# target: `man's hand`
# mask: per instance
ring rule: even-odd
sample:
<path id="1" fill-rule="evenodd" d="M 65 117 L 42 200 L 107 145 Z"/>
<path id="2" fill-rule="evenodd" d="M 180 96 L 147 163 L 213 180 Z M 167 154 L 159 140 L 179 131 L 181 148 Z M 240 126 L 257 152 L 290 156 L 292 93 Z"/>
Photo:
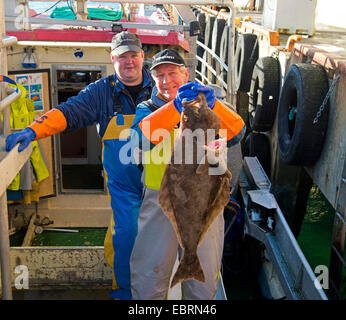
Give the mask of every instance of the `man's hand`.
<path id="1" fill-rule="evenodd" d="M 173 101 L 175 107 L 179 113 L 181 113 L 183 108 L 182 102 L 185 100 L 185 101 L 189 101 L 194 100 L 197 96 L 196 92 L 190 89 L 192 88 L 194 84 L 192 81 L 181 86 L 178 90 L 176 97 Z"/>
<path id="2" fill-rule="evenodd" d="M 6 141 L 6 151 L 8 152 L 13 149 L 14 146 L 18 143 L 20 143 L 20 147 L 19 145 L 18 150 L 20 152 L 22 151 L 35 139 L 36 135 L 35 131 L 28 127 L 23 130 L 22 131 L 13 133 L 7 136 Z"/>
<path id="3" fill-rule="evenodd" d="M 176 108 L 179 113 L 181 113 L 183 108 L 182 102 L 185 101 L 190 101 L 196 99 L 197 96 L 199 92 L 201 92 L 205 94 L 206 100 L 209 107 L 209 108 L 213 109 L 216 100 L 214 90 L 198 83 L 199 82 L 190 82 L 181 86 L 178 90 L 176 98 L 173 101 Z"/>

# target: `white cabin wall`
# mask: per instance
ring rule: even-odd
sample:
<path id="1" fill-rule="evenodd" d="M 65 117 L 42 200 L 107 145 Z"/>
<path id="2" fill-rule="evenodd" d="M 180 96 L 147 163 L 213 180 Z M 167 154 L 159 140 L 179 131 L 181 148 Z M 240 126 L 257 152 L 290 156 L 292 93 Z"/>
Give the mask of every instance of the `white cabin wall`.
<path id="1" fill-rule="evenodd" d="M 77 47 L 49 47 L 51 46 L 43 47 L 35 46 L 35 56 L 37 60 L 37 69 L 51 68 L 51 64 L 74 65 L 99 65 L 106 66 L 108 75 L 114 72 L 113 66 L 110 59 L 109 53 L 110 49 L 108 48 L 80 48 L 84 54 L 82 58 L 76 58 L 74 54 Z M 23 51 L 25 47 L 16 45 L 9 50 L 8 61 L 8 71 L 21 70 L 27 71 L 30 69 L 22 69 L 21 63 L 23 56 Z"/>
<path id="2" fill-rule="evenodd" d="M 318 0 L 317 4 L 316 13 L 316 25 L 320 24 L 322 26 L 329 26 L 339 28 L 346 29 L 346 21 L 345 17 L 346 7 L 346 0 Z"/>

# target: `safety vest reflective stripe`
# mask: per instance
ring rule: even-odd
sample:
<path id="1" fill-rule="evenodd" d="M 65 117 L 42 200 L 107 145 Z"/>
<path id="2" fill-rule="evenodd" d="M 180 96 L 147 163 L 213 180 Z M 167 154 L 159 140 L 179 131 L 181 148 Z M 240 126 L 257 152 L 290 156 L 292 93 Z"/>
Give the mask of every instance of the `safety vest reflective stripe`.
<path id="1" fill-rule="evenodd" d="M 159 145 L 155 146 L 152 150 L 145 152 L 145 186 L 151 189 L 159 190 L 165 169 L 168 162 L 171 156 L 172 151 L 174 144 L 175 138 L 178 134 L 179 129 L 176 129 L 171 131 L 169 135 L 167 135 Z"/>

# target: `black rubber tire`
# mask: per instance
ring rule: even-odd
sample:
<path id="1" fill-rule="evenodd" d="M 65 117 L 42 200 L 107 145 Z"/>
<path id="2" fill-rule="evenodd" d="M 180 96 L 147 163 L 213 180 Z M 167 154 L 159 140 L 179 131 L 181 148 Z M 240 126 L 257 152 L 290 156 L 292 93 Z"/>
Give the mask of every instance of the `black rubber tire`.
<path id="1" fill-rule="evenodd" d="M 206 17 L 206 14 L 202 12 L 201 12 L 196 16 L 198 23 L 199 21 L 200 29 L 200 33 L 197 38 L 197 39 L 204 44 L 205 38 Z M 197 47 L 197 55 L 202 58 L 203 56 L 204 50 L 202 47 L 198 46 Z M 197 70 L 200 72 L 202 72 L 202 63 L 199 61 L 197 61 Z M 196 76 L 197 79 L 202 81 L 202 77 L 198 74 Z"/>
<path id="2" fill-rule="evenodd" d="M 235 69 L 235 85 L 236 91 L 244 92 L 248 92 L 250 88 L 251 77 L 254 66 L 258 58 L 259 54 L 258 44 L 257 39 L 257 35 L 245 33 L 246 34 L 240 34 L 238 38 L 237 45 L 235 53 L 235 60 L 236 64 Z"/>
<path id="3" fill-rule="evenodd" d="M 196 16 L 198 23 L 199 21 L 200 29 L 200 33 L 197 38 L 200 42 L 204 43 L 205 37 L 206 18 L 206 17 L 205 13 L 201 12 Z"/>
<path id="4" fill-rule="evenodd" d="M 208 15 L 206 19 L 205 34 L 204 44 L 209 48 L 211 49 L 212 43 L 212 38 L 214 25 L 216 18 L 215 16 L 209 15 Z"/>
<path id="5" fill-rule="evenodd" d="M 326 73 L 322 66 L 303 63 L 299 63 L 291 66 L 286 75 L 282 89 L 280 94 L 278 110 L 278 143 L 280 156 L 283 162 L 289 165 L 306 166 L 311 166 L 315 164 L 319 157 L 322 150 L 327 131 L 329 107 L 329 100 L 315 125 L 313 122 L 328 91 L 329 85 Z"/>
<path id="6" fill-rule="evenodd" d="M 243 148 L 243 156 L 247 156 L 252 157 L 256 156 L 261 164 L 269 179 L 270 179 L 271 167 L 271 149 L 270 142 L 268 136 L 262 133 L 250 132 L 245 140 Z"/>
<path id="7" fill-rule="evenodd" d="M 223 62 L 227 65 L 228 65 L 228 60 L 229 40 L 229 35 L 230 27 L 226 25 L 224 29 L 223 28 L 223 32 L 220 43 L 220 57 Z M 224 82 L 227 82 L 227 72 L 224 70 L 221 71 Z M 235 36 L 234 40 L 235 44 L 237 43 L 238 35 L 237 29 L 235 32 Z"/>
<path id="8" fill-rule="evenodd" d="M 212 51 L 217 55 L 220 57 L 221 42 L 221 38 L 223 33 L 223 31 L 226 25 L 226 21 L 223 19 L 216 19 L 214 24 L 212 36 Z M 213 57 L 212 62 L 212 66 L 216 71 L 216 65 L 219 63 Z M 213 73 L 212 78 L 212 83 L 216 83 L 216 77 Z"/>
<path id="9" fill-rule="evenodd" d="M 254 68 L 251 81 L 249 99 L 249 123 L 252 130 L 259 131 L 267 131 L 271 130 L 275 119 L 279 97 L 280 89 L 280 64 L 278 60 L 272 57 L 264 57 L 258 59 Z"/>
<path id="10" fill-rule="evenodd" d="M 220 45 L 223 32 L 226 25 L 226 21 L 223 19 L 216 19 L 214 23 L 213 31 L 212 36 L 212 51 L 214 51 L 219 57 L 220 53 L 220 49 L 221 47 Z"/>

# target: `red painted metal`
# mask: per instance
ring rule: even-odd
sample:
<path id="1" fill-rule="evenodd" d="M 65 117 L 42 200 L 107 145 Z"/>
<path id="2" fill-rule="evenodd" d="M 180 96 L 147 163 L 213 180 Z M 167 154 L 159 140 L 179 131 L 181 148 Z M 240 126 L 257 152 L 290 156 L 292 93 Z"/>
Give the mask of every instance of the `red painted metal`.
<path id="1" fill-rule="evenodd" d="M 62 41 L 93 42 L 110 42 L 114 34 L 109 30 L 78 30 L 56 29 L 35 29 L 32 31 L 9 31 L 5 33 L 8 35 L 17 37 L 18 41 Z M 143 44 L 151 44 L 174 45 L 181 46 L 184 50 L 189 51 L 189 43 L 177 32 L 167 32 L 163 35 L 152 32 L 139 30 L 135 32 L 137 29 L 130 30 L 132 32 L 137 33 Z"/>

